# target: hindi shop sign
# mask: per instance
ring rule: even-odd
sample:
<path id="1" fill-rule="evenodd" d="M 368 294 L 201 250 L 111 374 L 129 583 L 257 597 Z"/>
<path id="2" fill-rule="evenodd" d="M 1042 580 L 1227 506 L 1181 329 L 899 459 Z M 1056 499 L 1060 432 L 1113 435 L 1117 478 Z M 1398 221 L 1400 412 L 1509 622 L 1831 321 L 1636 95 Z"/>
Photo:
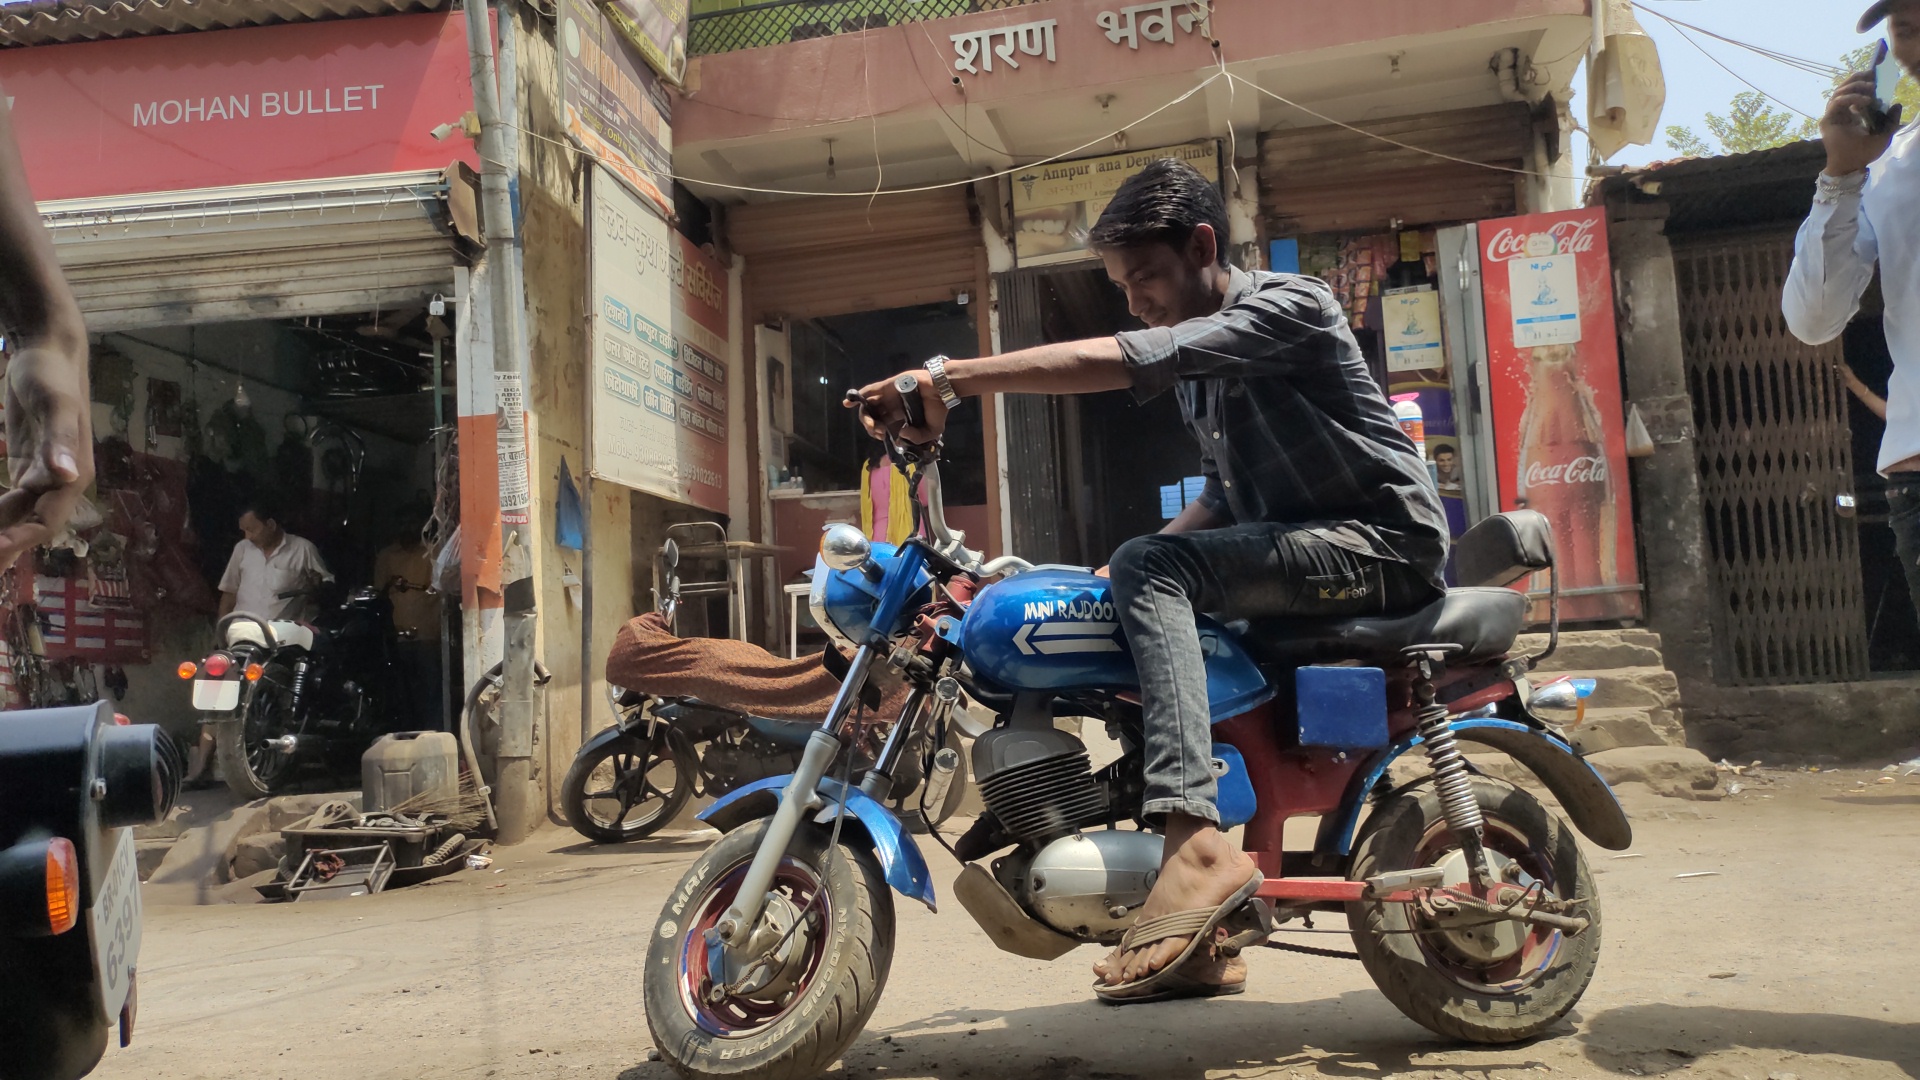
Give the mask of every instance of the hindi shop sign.
<path id="1" fill-rule="evenodd" d="M 626 187 L 604 170 L 596 170 L 592 188 L 591 292 L 596 304 L 592 341 L 593 390 L 591 475 L 635 489 L 723 513 L 728 510 L 728 346 L 729 300 L 726 270 L 677 233 Z"/>
<path id="2" fill-rule="evenodd" d="M 567 130 L 604 165 L 665 216 L 672 216 L 670 101 L 658 75 L 642 60 L 595 0 L 561 0 L 562 98 Z"/>
<path id="3" fill-rule="evenodd" d="M 1013 177 L 1013 207 L 1016 259 L 1020 266 L 1040 266 L 1091 258 L 1087 235 L 1121 184 L 1157 159 L 1174 158 L 1188 162 L 1210 181 L 1218 183 L 1220 174 L 1218 142 L 1210 139 L 1165 148 L 1037 165 L 1016 171 Z"/>
<path id="4" fill-rule="evenodd" d="M 472 108 L 464 14 L 388 16 L 0 50 L 0 83 L 13 100 L 13 122 L 35 198 L 42 201 L 173 191 L 445 168 L 455 158 L 479 164 L 466 139 L 438 142 L 428 132 Z"/>

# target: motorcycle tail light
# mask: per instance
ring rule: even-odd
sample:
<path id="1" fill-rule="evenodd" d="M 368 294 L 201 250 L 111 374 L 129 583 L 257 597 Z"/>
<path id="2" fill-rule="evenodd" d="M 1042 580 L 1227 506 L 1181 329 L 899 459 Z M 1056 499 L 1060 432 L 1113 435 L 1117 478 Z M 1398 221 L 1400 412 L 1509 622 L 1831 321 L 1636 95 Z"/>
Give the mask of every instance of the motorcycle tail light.
<path id="1" fill-rule="evenodd" d="M 80 909 L 78 862 L 74 847 L 69 840 L 57 837 L 47 841 L 46 868 L 45 872 L 48 922 L 50 933 L 57 936 L 76 926 Z"/>
<path id="2" fill-rule="evenodd" d="M 257 663 L 250 663 L 245 670 L 245 678 L 250 682 L 259 680 L 263 673 L 263 666 Z"/>
<path id="3" fill-rule="evenodd" d="M 115 712 L 113 718 L 116 726 L 128 726 L 132 723 L 127 715 Z"/>
<path id="4" fill-rule="evenodd" d="M 204 662 L 204 669 L 207 675 L 214 678 L 220 678 L 225 676 L 232 666 L 231 658 L 223 653 L 214 653 L 206 658 Z"/>
<path id="5" fill-rule="evenodd" d="M 180 679 L 185 680 L 190 680 L 194 678 L 198 671 L 198 667 L 193 661 L 184 661 L 177 667 L 177 672 Z"/>

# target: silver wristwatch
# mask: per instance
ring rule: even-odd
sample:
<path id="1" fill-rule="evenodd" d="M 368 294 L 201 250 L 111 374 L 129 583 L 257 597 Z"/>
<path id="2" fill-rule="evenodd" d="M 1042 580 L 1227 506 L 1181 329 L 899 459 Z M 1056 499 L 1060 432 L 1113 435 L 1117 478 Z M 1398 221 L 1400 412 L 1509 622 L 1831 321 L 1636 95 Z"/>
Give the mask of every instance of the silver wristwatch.
<path id="1" fill-rule="evenodd" d="M 943 355 L 937 355 L 925 362 L 924 367 L 930 374 L 932 384 L 943 404 L 950 409 L 958 405 L 961 400 L 954 391 L 945 370 L 945 364 L 948 358 Z"/>

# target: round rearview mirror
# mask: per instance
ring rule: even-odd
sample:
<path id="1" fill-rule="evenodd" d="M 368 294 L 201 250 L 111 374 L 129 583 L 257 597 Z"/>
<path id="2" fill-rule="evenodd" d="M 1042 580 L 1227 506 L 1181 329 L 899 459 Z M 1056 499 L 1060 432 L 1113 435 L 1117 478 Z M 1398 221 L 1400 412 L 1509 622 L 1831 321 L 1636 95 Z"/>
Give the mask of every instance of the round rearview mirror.
<path id="1" fill-rule="evenodd" d="M 670 538 L 663 543 L 662 551 L 664 563 L 670 572 L 678 567 L 679 551 L 677 542 Z"/>
<path id="2" fill-rule="evenodd" d="M 841 523 L 827 526 L 823 532 L 820 548 L 821 558 L 829 568 L 836 571 L 854 570 L 865 564 L 871 556 L 871 542 L 859 529 L 850 524 Z"/>

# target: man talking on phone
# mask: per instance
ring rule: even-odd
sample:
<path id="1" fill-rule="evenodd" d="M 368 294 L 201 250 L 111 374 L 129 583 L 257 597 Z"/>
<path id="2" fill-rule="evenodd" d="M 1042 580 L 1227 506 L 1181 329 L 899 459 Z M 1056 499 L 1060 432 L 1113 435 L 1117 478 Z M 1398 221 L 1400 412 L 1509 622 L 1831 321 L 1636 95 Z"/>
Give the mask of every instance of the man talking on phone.
<path id="1" fill-rule="evenodd" d="M 1813 210 L 1797 237 L 1796 253 L 1783 298 L 1784 315 L 1795 337 L 1814 345 L 1839 338 L 1853 318 L 1878 263 L 1885 300 L 1885 334 L 1894 365 L 1886 397 L 1886 428 L 1876 468 L 1887 478 L 1891 525 L 1912 598 L 1920 606 L 1920 125 L 1902 129 L 1902 109 L 1890 101 L 1898 70 L 1888 68 L 1853 74 L 1834 94 L 1820 123 L 1828 164 L 1818 179 Z M 1920 0 L 1879 0 L 1861 19 L 1859 31 L 1866 34 L 1884 20 L 1889 26 L 1890 57 L 1909 74 L 1920 69 Z"/>

